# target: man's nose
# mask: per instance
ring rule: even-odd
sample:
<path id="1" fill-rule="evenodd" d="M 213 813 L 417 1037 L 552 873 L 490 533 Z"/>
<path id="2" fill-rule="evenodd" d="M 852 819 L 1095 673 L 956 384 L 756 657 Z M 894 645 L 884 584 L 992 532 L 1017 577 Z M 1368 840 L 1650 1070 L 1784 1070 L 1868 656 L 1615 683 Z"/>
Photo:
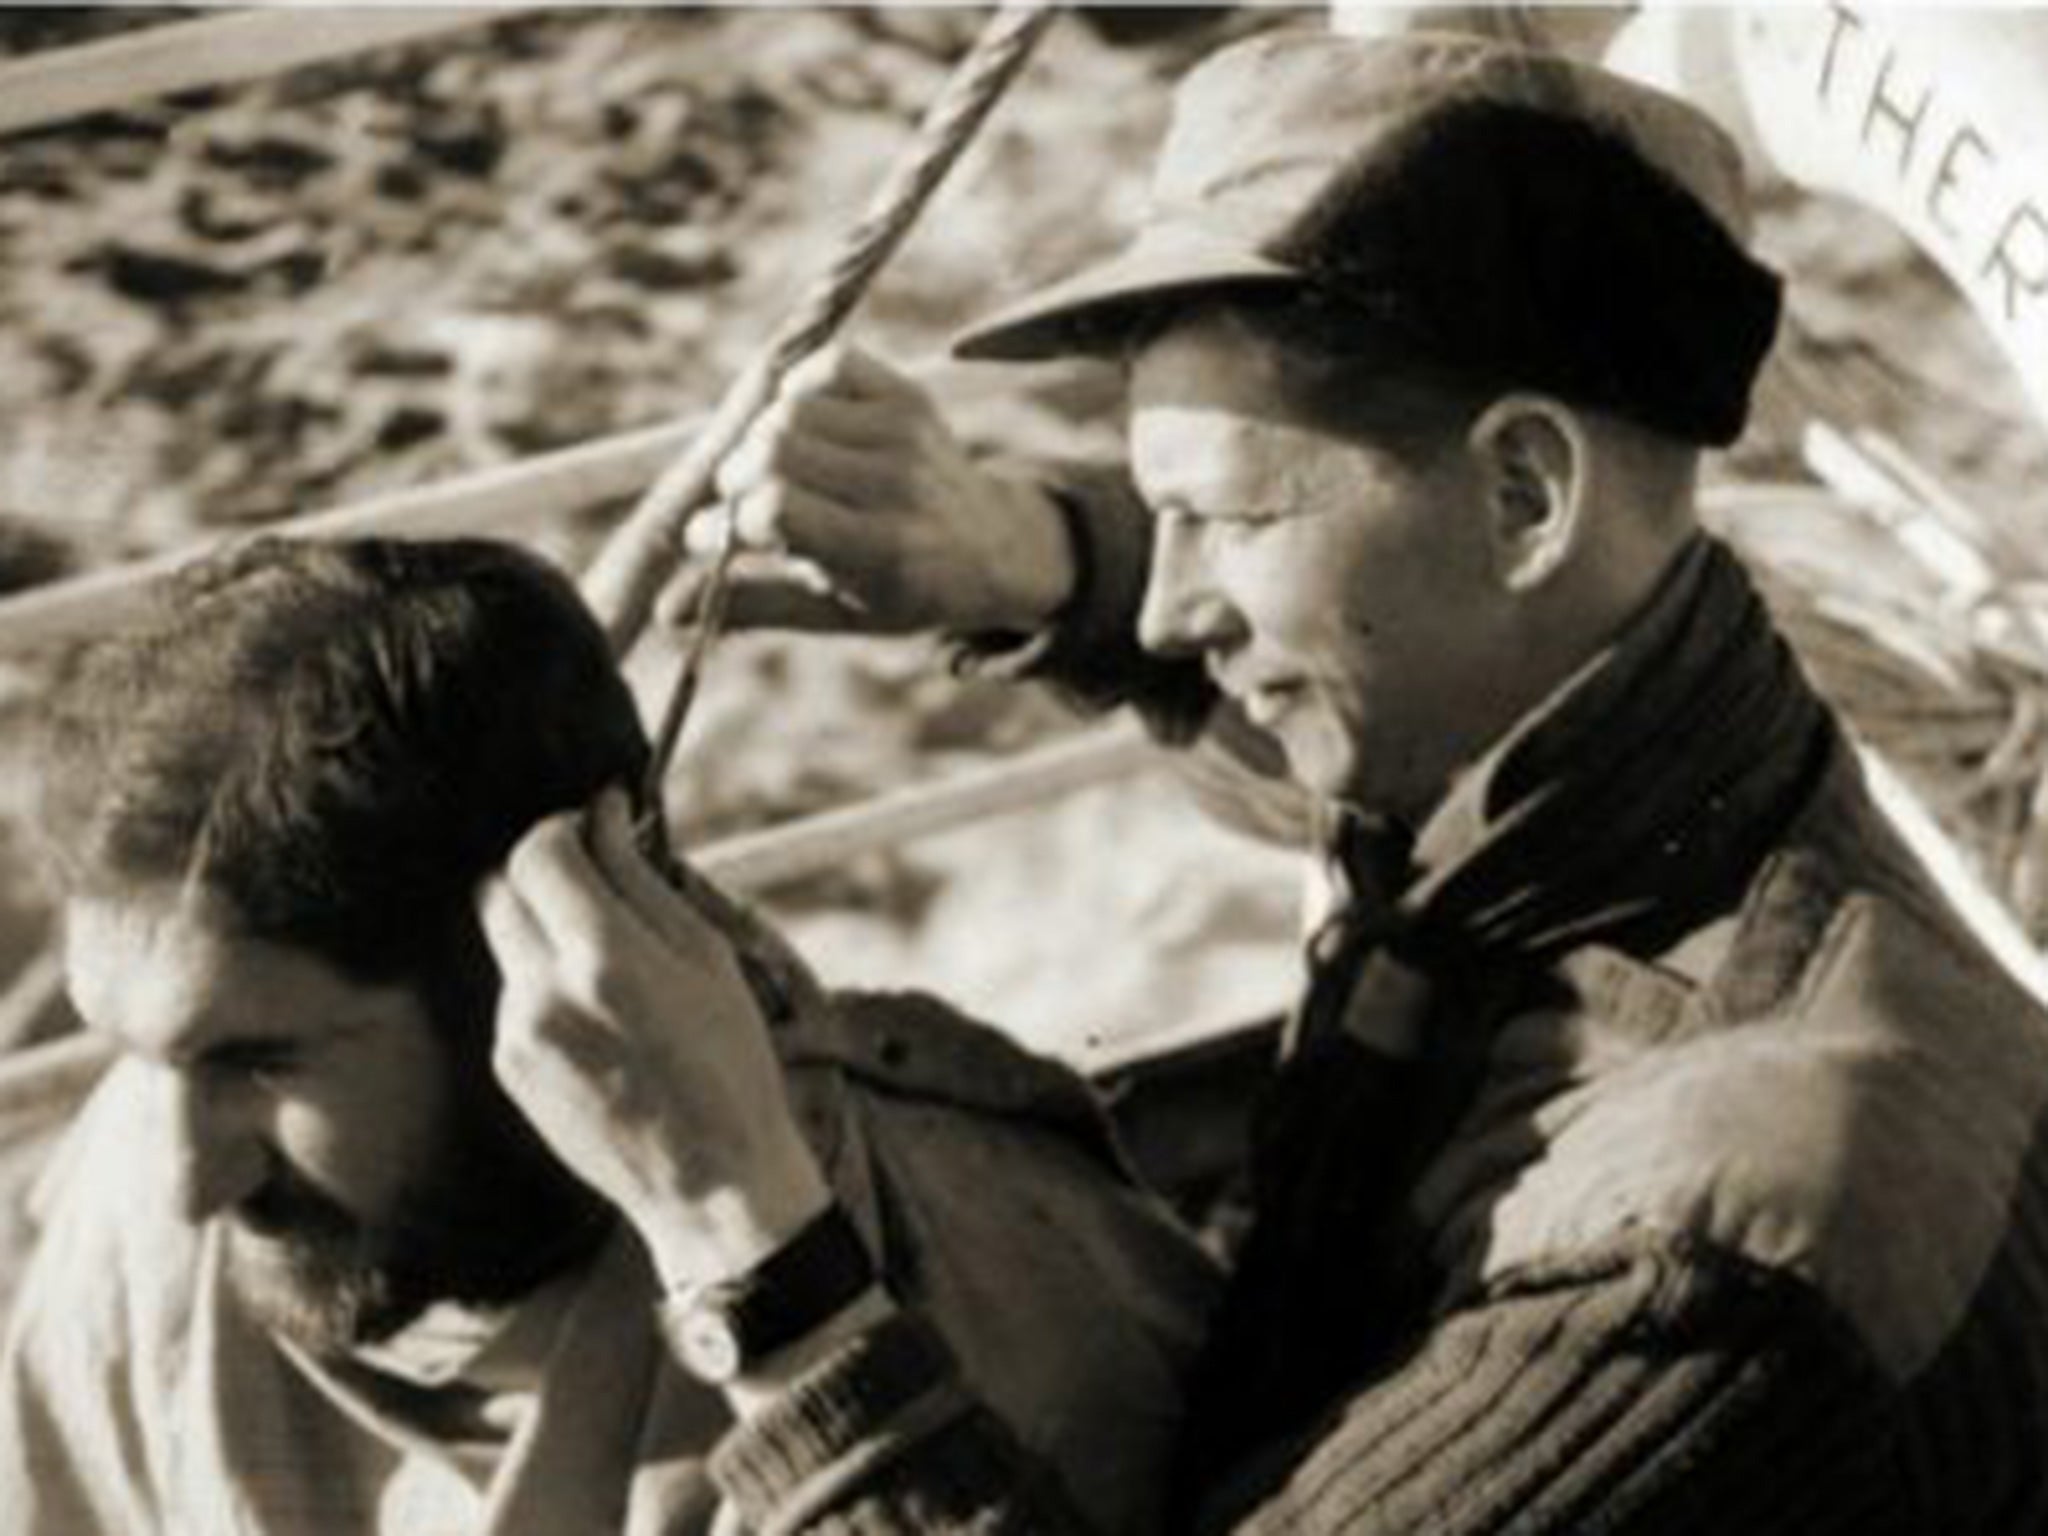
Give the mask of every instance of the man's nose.
<path id="1" fill-rule="evenodd" d="M 1162 513 L 1154 521 L 1152 566 L 1138 622 L 1139 641 L 1145 649 L 1162 655 L 1184 655 L 1208 650 L 1240 636 L 1243 625 L 1215 580 L 1210 552 L 1206 548 L 1198 522 L 1183 516 Z"/>
<path id="2" fill-rule="evenodd" d="M 170 1157 L 167 1170 L 177 1211 L 187 1222 L 200 1223 L 255 1190 L 264 1176 L 263 1146 L 248 1108 L 240 1103 L 234 1085 L 217 1082 L 202 1068 L 160 1068 L 161 1102 L 169 1133 Z"/>

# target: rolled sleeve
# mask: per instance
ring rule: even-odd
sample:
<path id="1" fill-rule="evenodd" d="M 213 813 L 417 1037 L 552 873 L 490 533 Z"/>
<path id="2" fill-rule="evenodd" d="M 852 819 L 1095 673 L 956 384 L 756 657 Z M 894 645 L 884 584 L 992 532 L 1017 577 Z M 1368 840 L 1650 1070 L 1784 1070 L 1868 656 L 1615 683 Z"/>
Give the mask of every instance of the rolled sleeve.
<path id="1" fill-rule="evenodd" d="M 828 1355 L 768 1409 L 730 1430 L 709 1464 L 711 1475 L 748 1530 L 769 1536 L 800 1532 L 879 1536 L 934 1532 L 1081 1532 L 1087 1528 L 1073 1503 L 1045 1468 L 1033 1460 L 996 1416 L 969 1395 L 949 1352 L 934 1331 L 911 1314 L 897 1314 Z"/>
<path id="2" fill-rule="evenodd" d="M 1613 1533 L 1665 1536 L 1738 1530 L 1764 1536 L 1856 1536 L 1927 1529 L 1902 1467 L 1897 1394 L 1838 1323 L 1801 1284 L 1729 1262 L 1648 1250 L 1517 1282 L 1507 1294 L 1440 1321 L 1401 1368 L 1362 1386 L 1299 1439 L 1238 1459 L 1233 1475 L 1211 1490 L 1175 1528 L 1247 1536 L 1283 1531 L 1368 1536 Z M 900 1355 L 886 1383 L 851 1351 L 824 1364 L 784 1411 L 740 1428 L 713 1468 L 757 1529 L 895 1536 L 932 1532 L 1069 1534 L 1084 1529 L 1070 1504 L 989 1413 L 966 1404 L 942 1350 L 907 1319 L 860 1347 Z"/>

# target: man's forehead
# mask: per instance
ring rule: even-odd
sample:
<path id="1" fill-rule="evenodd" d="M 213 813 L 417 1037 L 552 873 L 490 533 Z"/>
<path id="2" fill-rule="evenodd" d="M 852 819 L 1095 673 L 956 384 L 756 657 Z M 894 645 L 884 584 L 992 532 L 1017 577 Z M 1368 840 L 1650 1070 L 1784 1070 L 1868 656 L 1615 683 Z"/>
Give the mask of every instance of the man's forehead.
<path id="1" fill-rule="evenodd" d="M 1251 487 L 1284 475 L 1289 459 L 1286 435 L 1278 429 L 1222 405 L 1172 402 L 1155 404 L 1134 410 L 1129 431 L 1132 470 L 1142 492 L 1152 498 L 1199 486 L 1214 490 Z"/>
<path id="2" fill-rule="evenodd" d="M 1301 355 L 1232 305 L 1197 307 L 1150 339 L 1129 361 L 1129 404 L 1133 420 L 1145 412 L 1203 412 L 1219 423 L 1236 423 L 1240 432 L 1259 437 L 1261 428 L 1329 434 L 1338 428 L 1322 402 L 1333 363 Z M 1349 344 L 1344 363 L 1345 389 L 1370 391 L 1398 382 L 1398 372 L 1388 360 L 1370 354 L 1362 341 Z"/>
<path id="3" fill-rule="evenodd" d="M 1189 395 L 1241 399 L 1249 404 L 1269 395 L 1281 379 L 1284 360 L 1275 348 L 1236 312 L 1225 305 L 1195 305 L 1155 332 L 1130 355 L 1132 400 L 1160 400 Z"/>
<path id="4" fill-rule="evenodd" d="M 346 991 L 346 983 L 313 955 L 241 935 L 222 906 L 201 891 L 160 887 L 132 894 L 72 900 L 64 912 L 64 950 L 68 987 L 80 1013 L 89 1024 L 148 1054 L 178 1051 L 208 1039 L 261 1028 L 264 1033 L 282 1033 L 301 1016 L 333 1000 L 326 994 Z"/>
<path id="5" fill-rule="evenodd" d="M 205 940 L 206 927 L 188 899 L 172 888 L 154 888 L 132 896 L 79 898 L 69 902 L 63 912 L 64 956 L 69 989 L 80 1012 L 93 1026 L 119 1030 L 133 994 L 152 993 L 163 1011 L 190 1011 L 211 991 L 218 960 Z"/>
<path id="6" fill-rule="evenodd" d="M 1155 498 L 1197 485 L 1216 491 L 1254 492 L 1261 486 L 1287 480 L 1309 429 L 1286 399 L 1273 350 L 1224 320 L 1194 320 L 1166 332 L 1134 360 L 1131 373 L 1129 437 L 1133 470 L 1145 495 Z"/>

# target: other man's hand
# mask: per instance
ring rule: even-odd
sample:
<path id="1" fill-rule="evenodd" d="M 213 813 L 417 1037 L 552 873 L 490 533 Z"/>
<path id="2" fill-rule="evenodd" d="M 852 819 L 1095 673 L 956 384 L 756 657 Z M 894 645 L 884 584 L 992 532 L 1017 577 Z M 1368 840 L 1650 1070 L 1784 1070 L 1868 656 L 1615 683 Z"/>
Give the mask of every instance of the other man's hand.
<path id="1" fill-rule="evenodd" d="M 735 573 L 727 616 L 734 626 L 877 631 L 1029 629 L 1046 620 L 1072 592 L 1075 565 L 1063 519 L 1047 493 L 1031 483 L 990 472 L 970 458 L 923 387 L 868 353 L 834 347 L 792 369 L 779 394 L 719 470 L 718 491 L 734 508 L 742 547 L 795 556 L 815 579 L 754 568 Z M 669 623 L 690 620 L 701 597 L 703 566 L 686 571 L 664 596 L 657 612 Z"/>
<path id="2" fill-rule="evenodd" d="M 725 940 L 646 863 L 634 843 L 625 795 L 607 790 L 589 815 L 557 815 L 530 832 L 480 898 L 484 929 L 503 977 L 493 1067 L 511 1097 L 563 1162 L 622 1211 L 646 1241 L 663 1282 L 672 1285 L 722 1279 L 751 1269 L 829 1203 L 827 1187 L 790 1110 L 783 1078 L 754 999 Z"/>

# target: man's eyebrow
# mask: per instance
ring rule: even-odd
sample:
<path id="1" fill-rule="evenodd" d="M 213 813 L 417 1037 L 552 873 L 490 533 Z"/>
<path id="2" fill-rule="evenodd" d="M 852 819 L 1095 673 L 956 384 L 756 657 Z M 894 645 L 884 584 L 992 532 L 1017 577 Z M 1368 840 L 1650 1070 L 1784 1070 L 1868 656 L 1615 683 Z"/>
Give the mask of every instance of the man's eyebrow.
<path id="1" fill-rule="evenodd" d="M 304 1049 L 306 1042 L 295 1036 L 252 1034 L 232 1034 L 199 1044 L 185 1059 L 194 1064 L 218 1064 L 246 1057 L 271 1057 L 294 1053 Z"/>
<path id="2" fill-rule="evenodd" d="M 216 1063 L 239 1055 L 296 1048 L 300 1043 L 297 1037 L 275 1029 L 247 1028 L 229 1025 L 206 1028 L 189 1041 L 179 1042 L 169 1054 L 170 1063 L 180 1066 Z"/>
<path id="3" fill-rule="evenodd" d="M 1150 504 L 1156 512 L 1202 520 L 1266 520 L 1305 514 L 1312 509 L 1291 498 L 1270 498 L 1266 500 L 1217 498 L 1205 504 L 1193 502 L 1181 495 L 1170 495 Z"/>
<path id="4" fill-rule="evenodd" d="M 276 1055 L 311 1051 L 349 1038 L 369 1028 L 374 1020 L 367 1016 L 325 1016 L 303 1025 L 292 1022 L 280 1022 L 246 1028 L 230 1026 L 212 1030 L 179 1057 L 182 1061 L 197 1063 L 216 1063 L 239 1056 Z"/>

